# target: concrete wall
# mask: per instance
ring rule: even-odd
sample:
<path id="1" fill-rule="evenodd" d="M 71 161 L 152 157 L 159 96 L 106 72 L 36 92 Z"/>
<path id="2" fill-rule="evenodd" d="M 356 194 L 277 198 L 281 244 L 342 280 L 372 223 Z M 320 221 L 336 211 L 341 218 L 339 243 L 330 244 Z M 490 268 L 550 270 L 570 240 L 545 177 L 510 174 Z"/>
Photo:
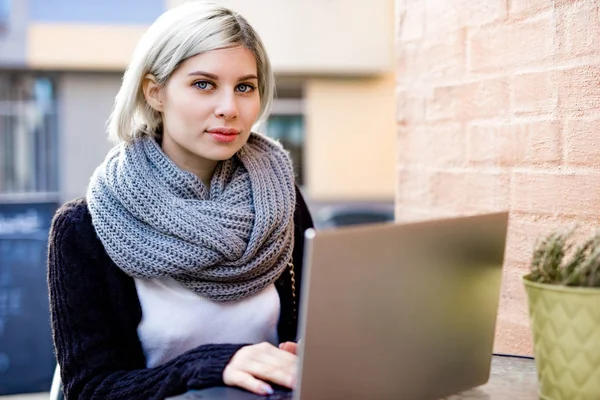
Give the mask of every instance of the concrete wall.
<path id="1" fill-rule="evenodd" d="M 255 27 L 266 44 L 276 73 L 312 75 L 316 74 L 371 75 L 385 73 L 393 68 L 392 50 L 393 46 L 393 2 L 389 0 L 356 0 L 334 1 L 310 0 L 219 0 L 223 3 L 241 12 Z M 96 6 L 114 16 L 107 20 L 82 21 L 82 16 L 89 15 L 80 11 L 58 12 L 56 18 L 39 18 L 30 24 L 26 51 L 28 64 L 31 68 L 71 70 L 121 70 L 125 68 L 137 42 L 149 24 L 142 23 L 132 17 L 127 24 L 114 22 L 117 14 L 112 7 L 98 1 Z M 183 0 L 166 0 L 165 8 L 180 4 Z M 152 0 L 152 10 L 159 16 L 157 0 Z M 33 0 L 40 6 L 48 7 L 47 2 L 40 0 Z M 76 0 L 60 0 L 61 4 Z M 148 18 L 146 9 L 143 20 Z"/>
<path id="2" fill-rule="evenodd" d="M 60 192 L 62 201 L 85 195 L 89 179 L 97 166 L 101 164 L 110 148 L 105 131 L 105 124 L 111 111 L 114 98 L 120 86 L 121 74 L 81 73 L 66 73 L 61 75 L 59 83 L 59 133 L 59 154 Z"/>
<path id="3" fill-rule="evenodd" d="M 306 190 L 310 199 L 317 201 L 346 201 L 350 200 L 383 201 L 393 201 L 395 184 L 395 95 L 394 87 L 395 77 L 392 72 L 382 77 L 366 79 L 324 79 L 312 78 L 307 81 L 305 93 L 306 121 Z"/>
<path id="4" fill-rule="evenodd" d="M 260 34 L 269 52 L 274 69 L 277 73 L 296 74 L 352 74 L 368 75 L 384 73 L 393 68 L 393 2 L 389 0 L 353 0 L 335 1 L 313 0 L 218 0 L 243 14 Z M 170 0 L 171 4 L 181 3 L 186 0 Z"/>
<path id="5" fill-rule="evenodd" d="M 520 277 L 527 272 L 534 240 L 550 229 L 575 221 L 591 224 L 600 216 L 600 48 L 599 6 L 597 0 L 479 0 L 397 0 L 398 114 L 398 171 L 397 214 L 400 221 L 510 209 L 511 215 L 496 345 L 496 351 L 531 354 L 532 350 L 525 296 Z"/>
<path id="6" fill-rule="evenodd" d="M 129 61 L 134 48 L 147 26 L 123 25 L 86 24 L 78 23 L 65 24 L 37 22 L 29 25 L 26 50 L 27 65 L 34 69 L 47 69 L 71 71 L 122 71 Z M 62 44 L 58 47 L 56 43 Z"/>

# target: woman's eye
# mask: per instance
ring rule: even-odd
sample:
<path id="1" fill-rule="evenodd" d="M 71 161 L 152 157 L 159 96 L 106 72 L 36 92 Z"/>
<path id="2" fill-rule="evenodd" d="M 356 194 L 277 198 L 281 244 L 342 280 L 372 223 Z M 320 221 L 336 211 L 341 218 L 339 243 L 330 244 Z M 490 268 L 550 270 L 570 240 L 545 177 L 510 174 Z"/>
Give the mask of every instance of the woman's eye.
<path id="1" fill-rule="evenodd" d="M 215 86 L 211 83 L 207 81 L 199 81 L 194 83 L 194 85 L 198 88 L 203 90 L 212 89 L 213 86 Z"/>
<path id="2" fill-rule="evenodd" d="M 239 84 L 237 87 L 238 91 L 244 93 L 252 92 L 256 88 L 252 85 L 248 84 Z"/>

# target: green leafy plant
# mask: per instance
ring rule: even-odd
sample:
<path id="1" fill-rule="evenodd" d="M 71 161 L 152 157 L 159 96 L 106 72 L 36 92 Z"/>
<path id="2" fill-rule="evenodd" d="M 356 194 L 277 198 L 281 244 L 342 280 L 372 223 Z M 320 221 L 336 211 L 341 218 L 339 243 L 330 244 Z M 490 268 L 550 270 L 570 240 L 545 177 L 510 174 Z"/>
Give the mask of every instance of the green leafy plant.
<path id="1" fill-rule="evenodd" d="M 534 248 L 530 272 L 524 278 L 530 281 L 539 283 L 586 287 L 600 287 L 600 231 L 596 232 L 586 239 L 578 240 L 576 235 L 577 227 L 570 227 L 561 229 L 551 233 L 536 242 Z"/>

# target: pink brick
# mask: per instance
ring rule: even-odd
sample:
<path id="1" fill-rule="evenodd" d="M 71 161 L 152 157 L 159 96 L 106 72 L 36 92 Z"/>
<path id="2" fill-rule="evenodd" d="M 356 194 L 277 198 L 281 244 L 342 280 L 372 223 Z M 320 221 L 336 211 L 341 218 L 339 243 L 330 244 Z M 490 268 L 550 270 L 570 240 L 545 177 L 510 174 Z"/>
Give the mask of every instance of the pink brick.
<path id="1" fill-rule="evenodd" d="M 425 5 L 423 1 L 407 1 L 402 9 L 397 7 L 398 18 L 396 20 L 398 24 L 398 38 L 402 41 L 412 41 L 420 39 L 423 37 L 425 28 Z"/>
<path id="2" fill-rule="evenodd" d="M 522 212 L 563 215 L 594 216 L 600 216 L 600 172 L 594 173 L 571 173 L 549 172 L 544 173 L 524 172 L 515 172 L 512 181 L 512 193 L 511 202 L 513 210 Z"/>
<path id="3" fill-rule="evenodd" d="M 499 116 L 505 116 L 509 114 L 508 105 L 509 91 L 506 78 L 499 78 L 458 85 L 436 87 L 433 92 L 433 97 L 428 101 L 426 117 L 431 120 L 450 119 L 461 122 L 476 119 L 484 119 Z"/>
<path id="4" fill-rule="evenodd" d="M 497 321 L 496 334 L 494 348 L 494 352 L 527 355 L 533 355 L 532 339 L 529 324 L 529 319 L 526 293 L 522 281 L 522 277 L 529 272 L 528 264 L 510 263 L 505 262 L 503 273 L 502 284 Z"/>
<path id="5" fill-rule="evenodd" d="M 509 10 L 511 15 L 515 15 L 520 17 L 524 15 L 522 14 L 529 15 L 534 14 L 539 12 L 545 10 L 552 8 L 554 2 L 547 0 L 509 0 Z"/>
<path id="6" fill-rule="evenodd" d="M 551 70 L 546 72 L 518 74 L 510 80 L 512 109 L 514 113 L 519 114 L 538 115 L 555 113 L 558 106 L 558 99 L 557 89 L 553 81 L 553 74 Z"/>
<path id="7" fill-rule="evenodd" d="M 600 119 L 592 120 L 571 120 L 567 122 L 565 131 L 566 163 L 573 165 L 591 166 L 600 170 Z"/>
<path id="8" fill-rule="evenodd" d="M 512 264 L 517 263 L 530 264 L 534 248 L 537 240 L 558 229 L 572 226 L 572 224 L 577 223 L 581 225 L 581 234 L 585 236 L 590 232 L 590 218 L 553 215 L 524 214 L 515 212 L 511 214 L 510 226 L 507 238 L 507 249 L 505 259 Z"/>
<path id="9" fill-rule="evenodd" d="M 406 205 L 400 202 L 397 205 L 395 212 L 395 218 L 396 222 L 405 223 L 450 217 L 454 215 L 448 211 L 444 212 L 440 210 L 432 208 L 422 204 L 418 205 Z"/>
<path id="10" fill-rule="evenodd" d="M 554 23 L 550 13 L 546 13 L 533 20 L 493 24 L 471 32 L 468 42 L 470 57 L 469 70 L 476 72 L 501 71 L 518 66 L 546 64 L 554 57 L 556 52 Z"/>
<path id="11" fill-rule="evenodd" d="M 489 0 L 483 1 L 461 0 L 456 0 L 451 3 L 445 0 L 428 0 L 426 3 L 426 35 L 433 36 L 442 33 L 452 31 L 464 26 L 478 26 L 500 20 L 506 17 L 506 0 Z M 420 0 L 424 3 L 426 1 Z"/>
<path id="12" fill-rule="evenodd" d="M 540 236 L 551 230 L 554 230 L 561 226 L 561 222 L 557 222 L 555 218 L 547 218 L 536 221 L 521 214 L 513 214 L 511 217 L 509 231 L 507 237 L 507 243 L 505 256 L 505 260 L 511 263 L 517 263 L 528 264 L 530 263 L 536 241 Z"/>
<path id="13" fill-rule="evenodd" d="M 596 64 L 562 70 L 556 70 L 553 77 L 558 89 L 558 98 L 562 113 L 567 117 L 572 117 L 588 115 L 591 112 L 598 114 L 600 107 L 600 64 Z"/>
<path id="14" fill-rule="evenodd" d="M 411 80 L 407 73 L 407 69 L 408 59 L 414 56 L 416 50 L 416 45 L 412 44 L 408 45 L 404 43 L 399 43 L 396 47 L 396 81 L 398 85 L 398 89 L 403 91 L 406 90 L 407 85 Z"/>
<path id="15" fill-rule="evenodd" d="M 421 124 L 425 119 L 425 99 L 419 96 L 419 92 L 411 92 L 404 90 L 398 92 L 397 97 L 397 101 L 396 120 L 398 124 L 403 126 L 407 124 Z"/>
<path id="16" fill-rule="evenodd" d="M 451 211 L 458 214 L 470 214 L 484 212 L 500 211 L 508 209 L 508 203 L 510 187 L 510 177 L 508 172 L 486 172 L 468 171 L 460 172 L 440 171 L 434 177 L 432 181 L 433 207 L 442 210 Z"/>
<path id="17" fill-rule="evenodd" d="M 412 82 L 416 79 L 423 82 L 430 84 L 441 81 L 456 80 L 462 77 L 465 73 L 466 55 L 466 32 L 463 28 L 435 38 L 435 40 L 423 41 L 418 44 L 400 45 L 402 61 L 404 65 L 400 79 L 404 81 Z"/>
<path id="18" fill-rule="evenodd" d="M 464 128 L 462 124 L 450 122 L 437 124 L 416 126 L 408 127 L 399 137 L 399 158 L 409 164 L 419 164 L 425 166 L 455 166 L 465 164 L 465 149 Z"/>
<path id="19" fill-rule="evenodd" d="M 405 10 L 404 25 L 397 31 L 399 92 L 398 101 L 398 154 L 397 221 L 410 221 L 512 208 L 495 345 L 495 351 L 531 355 L 531 337 L 527 312 L 527 301 L 521 278 L 528 271 L 532 248 L 536 237 L 577 220 L 589 228 L 596 225 L 600 214 L 600 64 L 600 3 L 594 0 L 397 0 L 400 10 Z"/>
<path id="20" fill-rule="evenodd" d="M 502 21 L 507 15 L 507 6 L 506 4 L 507 0 L 488 0 L 482 1 L 462 0 L 461 5 L 464 14 L 463 19 L 463 23 L 468 26 L 479 26 L 491 23 L 497 21 Z"/>
<path id="21" fill-rule="evenodd" d="M 494 352 L 502 354 L 513 354 L 529 356 L 533 356 L 533 348 L 531 334 L 528 319 L 523 318 L 524 322 L 520 323 L 512 323 L 504 320 L 505 306 L 502 302 L 500 305 L 496 329 L 496 335 L 494 343 Z M 514 300 L 506 305 L 515 305 L 520 306 L 522 311 L 527 311 L 527 305 L 524 299 L 519 299 L 518 303 Z"/>
<path id="22" fill-rule="evenodd" d="M 473 125 L 468 128 L 467 139 L 467 158 L 469 162 L 476 164 L 506 166 L 515 166 L 529 164 L 534 165 L 559 163 L 561 159 L 560 132 L 560 125 L 556 120 L 515 124 L 495 124 Z"/>
<path id="23" fill-rule="evenodd" d="M 561 41 L 561 51 L 567 59 L 583 55 L 594 54 L 600 53 L 600 48 L 597 43 L 600 43 L 600 6 L 595 2 L 580 1 L 569 6 L 561 8 L 558 13 L 557 26 Z"/>
<path id="24" fill-rule="evenodd" d="M 397 191 L 396 195 L 397 203 L 403 207 L 410 207 L 427 208 L 431 201 L 431 185 L 432 173 L 424 169 L 408 168 L 400 167 L 398 170 L 398 176 Z"/>
<path id="25" fill-rule="evenodd" d="M 464 12 L 461 8 L 462 4 L 462 0 L 457 0 L 450 3 L 445 0 L 429 0 L 426 2 L 426 11 L 425 32 L 427 36 L 436 36 L 440 33 L 448 32 L 456 30 L 464 26 L 463 22 L 464 18 Z"/>
<path id="26" fill-rule="evenodd" d="M 583 0 L 553 0 L 553 3 L 556 8 L 563 7 L 561 6 L 573 4 Z M 594 1 L 592 0 L 586 0 L 589 1 Z"/>

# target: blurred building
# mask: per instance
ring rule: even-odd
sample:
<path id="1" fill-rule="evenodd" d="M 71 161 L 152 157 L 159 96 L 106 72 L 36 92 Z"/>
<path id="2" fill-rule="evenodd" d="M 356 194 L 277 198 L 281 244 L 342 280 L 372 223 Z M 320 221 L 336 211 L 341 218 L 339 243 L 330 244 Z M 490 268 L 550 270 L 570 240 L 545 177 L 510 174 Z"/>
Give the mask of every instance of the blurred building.
<path id="1" fill-rule="evenodd" d="M 271 57 L 277 79 L 278 95 L 266 133 L 280 139 L 293 155 L 300 182 L 308 198 L 314 203 L 361 201 L 393 202 L 395 183 L 395 84 L 393 50 L 394 0 L 222 0 L 245 15 L 261 34 Z M 45 200 L 51 199 L 61 202 L 84 194 L 88 179 L 109 148 L 104 129 L 122 74 L 137 41 L 147 27 L 159 14 L 183 1 L 165 0 L 0 0 L 0 199 Z"/>

